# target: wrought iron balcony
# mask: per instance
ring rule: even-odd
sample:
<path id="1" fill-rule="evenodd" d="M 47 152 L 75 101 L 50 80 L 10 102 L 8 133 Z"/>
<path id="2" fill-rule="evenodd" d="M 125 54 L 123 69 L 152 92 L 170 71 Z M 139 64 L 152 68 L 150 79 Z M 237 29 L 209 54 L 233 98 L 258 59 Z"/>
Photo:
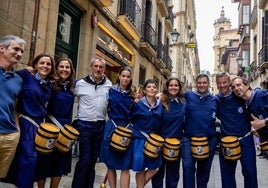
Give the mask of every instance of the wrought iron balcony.
<path id="1" fill-rule="evenodd" d="M 143 51 L 146 56 L 151 57 L 156 57 L 157 54 L 156 51 L 157 34 L 153 27 L 151 26 L 150 22 L 146 21 L 143 21 L 141 25 L 141 38 L 140 47 L 142 51 Z"/>
<path id="2" fill-rule="evenodd" d="M 172 9 L 172 7 L 168 7 L 168 15 L 165 19 L 165 23 L 168 30 L 170 33 L 173 29 L 174 17 Z"/>
<path id="3" fill-rule="evenodd" d="M 119 14 L 118 12 L 117 20 L 122 28 L 124 32 L 127 36 L 130 36 L 130 38 L 136 40 L 140 40 L 140 29 L 139 29 L 141 17 L 141 9 L 137 3 L 136 0 L 120 0 L 119 5 Z"/>
<path id="4" fill-rule="evenodd" d="M 260 69 L 264 69 L 268 67 L 268 45 L 264 45 L 260 51 L 259 50 L 258 57 L 258 66 Z"/>
<path id="5" fill-rule="evenodd" d="M 164 57 L 163 61 L 166 67 L 164 70 L 166 72 L 170 74 L 172 70 L 172 61 L 169 55 L 167 54 L 169 53 L 164 53 Z"/>

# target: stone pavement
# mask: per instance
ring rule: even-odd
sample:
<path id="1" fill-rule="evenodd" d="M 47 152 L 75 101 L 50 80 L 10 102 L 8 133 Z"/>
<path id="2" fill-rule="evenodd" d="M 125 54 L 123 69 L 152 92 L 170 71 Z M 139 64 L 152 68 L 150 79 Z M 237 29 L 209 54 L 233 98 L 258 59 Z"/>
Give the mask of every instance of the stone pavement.
<path id="1" fill-rule="evenodd" d="M 268 160 L 266 159 L 261 159 L 257 157 L 258 182 L 259 188 L 267 188 L 268 186 L 268 180 L 267 176 L 268 172 Z M 221 179 L 220 174 L 219 163 L 218 154 L 215 154 L 215 155 L 211 171 L 210 180 L 208 184 L 208 188 L 221 188 Z M 104 178 L 106 172 L 106 168 L 104 164 L 102 163 L 97 163 L 96 168 L 96 176 L 95 181 L 94 188 L 100 188 L 100 186 Z M 72 187 L 70 186 L 72 181 L 73 171 L 78 158 L 73 158 L 73 164 L 72 171 L 68 176 L 64 176 L 61 181 L 59 188 L 68 188 Z M 244 187 L 243 178 L 241 171 L 241 167 L 239 161 L 238 163 L 236 177 L 237 183 L 237 187 L 242 188 L 240 187 Z M 135 188 L 135 174 L 131 172 L 131 183 L 130 188 Z M 14 186 L 7 184 L 0 183 L 0 188 L 14 188 Z M 178 187 L 183 187 L 182 184 L 182 170 L 181 173 L 181 179 L 180 179 Z M 151 187 L 150 182 L 149 183 L 146 187 L 146 188 L 150 188 Z M 47 181 L 46 188 L 49 188 L 49 184 L 47 179 Z M 107 183 L 107 188 L 109 187 Z M 35 187 L 37 187 L 36 184 Z"/>

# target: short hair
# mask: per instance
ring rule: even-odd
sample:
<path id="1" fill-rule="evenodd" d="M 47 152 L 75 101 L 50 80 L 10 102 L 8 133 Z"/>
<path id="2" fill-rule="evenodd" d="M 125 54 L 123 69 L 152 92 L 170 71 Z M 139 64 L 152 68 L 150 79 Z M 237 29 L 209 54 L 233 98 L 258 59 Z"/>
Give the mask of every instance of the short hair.
<path id="1" fill-rule="evenodd" d="M 233 82 L 233 81 L 237 80 L 241 80 L 244 85 L 248 85 L 250 90 L 252 90 L 251 85 L 250 87 L 250 82 L 246 79 L 240 76 L 238 76 L 234 77 L 231 81 L 231 86 Z"/>
<path id="2" fill-rule="evenodd" d="M 210 80 L 207 74 L 204 74 L 202 73 L 197 76 L 195 81 L 196 81 L 197 84 L 198 79 L 203 77 L 207 78 L 207 81 L 210 82 Z"/>
<path id="3" fill-rule="evenodd" d="M 13 41 L 14 41 L 22 45 L 25 45 L 26 41 L 25 43 L 25 40 L 17 36 L 13 35 L 7 35 L 1 38 L 0 39 L 0 46 L 3 46 L 7 49 L 9 46 L 12 40 Z"/>
<path id="4" fill-rule="evenodd" d="M 153 79 L 149 79 L 145 81 L 143 85 L 144 90 L 146 88 L 148 84 L 155 84 L 156 87 L 158 84 L 159 83 L 155 80 Z"/>
<path id="5" fill-rule="evenodd" d="M 216 75 L 216 80 L 220 78 L 225 77 L 225 76 L 228 77 L 228 81 L 230 81 L 230 76 L 228 72 L 221 72 Z"/>
<path id="6" fill-rule="evenodd" d="M 100 61 L 104 64 L 104 67 L 106 67 L 106 62 L 104 58 L 99 57 L 96 57 L 92 58 L 90 62 L 90 66 L 92 66 L 92 64 L 93 64 L 95 60 L 99 60 Z"/>

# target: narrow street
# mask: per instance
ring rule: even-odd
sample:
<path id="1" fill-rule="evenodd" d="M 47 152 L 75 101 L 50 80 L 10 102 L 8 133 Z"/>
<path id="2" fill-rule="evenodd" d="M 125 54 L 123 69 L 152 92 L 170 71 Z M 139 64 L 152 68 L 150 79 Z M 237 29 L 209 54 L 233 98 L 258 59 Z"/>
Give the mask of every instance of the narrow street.
<path id="1" fill-rule="evenodd" d="M 267 188 L 268 186 L 268 181 L 267 177 L 268 171 L 268 160 L 266 159 L 260 159 L 257 155 L 257 157 L 258 182 L 259 188 Z M 210 180 L 208 186 L 208 188 L 221 188 L 221 181 L 219 163 L 218 154 L 215 154 L 215 155 L 211 171 Z M 106 168 L 104 164 L 102 163 L 97 163 L 96 168 L 96 176 L 95 181 L 94 188 L 100 188 L 100 186 L 104 178 L 106 172 Z M 72 180 L 75 163 L 77 162 L 78 158 L 73 158 L 73 164 L 72 171 L 68 176 L 64 176 L 61 181 L 59 188 L 70 188 Z M 240 187 L 244 187 L 243 178 L 241 171 L 241 168 L 240 163 L 238 163 L 236 177 L 237 183 L 237 187 L 242 188 Z M 135 188 L 135 173 L 131 173 L 131 183 L 130 188 Z M 0 188 L 14 188 L 14 186 L 1 183 L 0 184 Z M 179 183 L 178 187 L 182 188 L 182 169 L 181 171 L 181 180 Z M 150 188 L 151 187 L 150 182 L 146 187 L 146 188 Z M 49 184 L 47 181 L 46 188 L 49 188 Z M 107 183 L 107 188 L 109 187 Z"/>

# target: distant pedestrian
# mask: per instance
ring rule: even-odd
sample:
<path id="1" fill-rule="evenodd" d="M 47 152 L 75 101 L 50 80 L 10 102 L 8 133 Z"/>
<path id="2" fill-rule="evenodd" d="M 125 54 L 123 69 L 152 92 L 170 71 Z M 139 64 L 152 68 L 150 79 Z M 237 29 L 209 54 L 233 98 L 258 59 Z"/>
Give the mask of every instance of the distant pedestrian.
<path id="1" fill-rule="evenodd" d="M 16 102 L 21 91 L 23 82 L 22 78 L 15 72 L 14 73 L 13 65 L 16 65 L 22 57 L 24 50 L 25 41 L 19 37 L 12 35 L 8 35 L 0 38 L 0 101 L 1 99 L 0 106 L 0 180 L 6 176 L 9 169 L 11 163 L 14 157 L 17 145 L 19 141 L 20 133 L 19 129 L 18 116 L 15 106 L 16 106 Z"/>
<path id="2" fill-rule="evenodd" d="M 106 66 L 106 61 L 102 58 L 93 58 L 90 63 L 90 71 L 89 75 L 84 78 L 76 82 L 75 89 L 75 93 L 78 98 L 78 113 L 76 127 L 80 134 L 79 137 L 79 159 L 77 163 L 75 168 L 74 175 L 72 183 L 72 188 L 92 188 L 94 184 L 95 176 L 95 165 L 99 156 L 100 148 L 104 127 L 106 120 L 108 100 L 108 91 L 112 86 L 111 81 L 107 79 L 104 73 Z"/>

